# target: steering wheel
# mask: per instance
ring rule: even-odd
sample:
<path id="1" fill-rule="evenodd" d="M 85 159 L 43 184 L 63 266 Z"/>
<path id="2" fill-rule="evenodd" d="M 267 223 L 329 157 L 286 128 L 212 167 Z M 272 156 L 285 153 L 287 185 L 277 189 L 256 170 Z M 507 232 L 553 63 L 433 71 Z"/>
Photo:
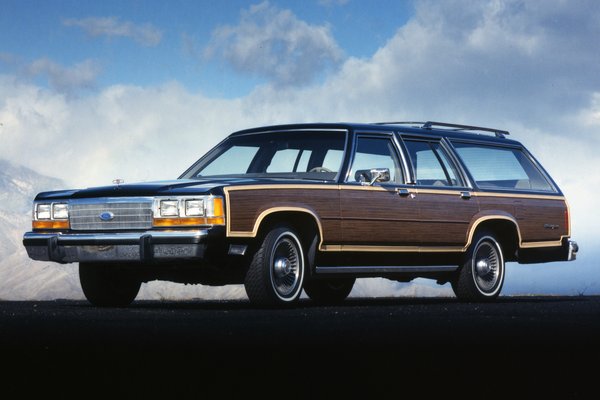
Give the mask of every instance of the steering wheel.
<path id="1" fill-rule="evenodd" d="M 333 171 L 327 168 L 323 167 L 315 167 L 308 171 L 309 172 L 333 172 Z"/>

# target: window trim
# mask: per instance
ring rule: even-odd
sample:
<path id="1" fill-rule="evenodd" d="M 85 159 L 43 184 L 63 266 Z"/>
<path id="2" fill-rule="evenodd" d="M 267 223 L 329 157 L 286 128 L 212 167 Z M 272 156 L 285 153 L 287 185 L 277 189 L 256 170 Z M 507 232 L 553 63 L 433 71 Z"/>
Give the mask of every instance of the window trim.
<path id="1" fill-rule="evenodd" d="M 229 140 L 237 137 L 241 137 L 264 134 L 277 133 L 315 132 L 337 132 L 344 133 L 344 143 L 342 160 L 336 175 L 333 179 L 325 181 L 328 182 L 339 182 L 342 176 L 344 165 L 345 157 L 348 151 L 348 144 L 350 136 L 350 132 L 348 129 L 330 128 L 295 128 L 291 129 L 262 130 L 254 132 L 240 133 L 233 133 L 227 136 L 204 154 L 182 173 L 178 176 L 178 180 L 183 179 L 202 179 L 192 177 L 186 178 L 186 176 L 203 164 L 207 160 L 211 159 L 221 146 Z"/>
<path id="2" fill-rule="evenodd" d="M 458 160 L 453 147 L 446 143 L 445 137 L 434 137 L 411 134 L 405 134 L 399 133 L 398 136 L 402 143 L 403 149 L 407 154 L 407 159 L 410 164 L 411 176 L 410 184 L 415 186 L 429 189 L 450 190 L 456 190 L 458 191 L 466 189 L 471 190 L 473 189 L 471 177 L 466 175 L 461 160 Z M 459 185 L 453 186 L 438 186 L 418 184 L 416 178 L 416 172 L 405 141 L 414 141 L 439 144 L 448 157 L 448 160 L 456 170 L 457 176 L 461 181 Z M 433 148 L 432 150 L 439 163 L 439 160 Z M 444 163 L 440 163 L 443 169 L 445 169 Z"/>
<path id="3" fill-rule="evenodd" d="M 494 192 L 515 193 L 538 194 L 551 195 L 555 194 L 562 195 L 562 193 L 552 178 L 531 153 L 523 145 L 508 143 L 482 142 L 483 141 L 464 139 L 455 139 L 453 138 L 448 140 L 456 156 L 467 172 L 474 188 L 482 192 Z M 539 172 L 549 185 L 552 190 L 545 191 L 529 189 L 503 188 L 495 188 L 481 187 L 473 177 L 465 162 L 458 152 L 453 143 L 461 143 L 490 148 L 507 149 L 521 151 L 524 156 L 529 160 L 534 168 Z"/>
<path id="4" fill-rule="evenodd" d="M 392 147 L 396 154 L 402 174 L 402 183 L 389 181 L 378 184 L 382 186 L 400 186 L 407 185 L 409 177 L 405 156 L 403 151 L 399 147 L 394 132 L 390 131 L 383 132 L 381 131 L 369 131 L 362 130 L 358 131 L 354 131 L 350 155 L 342 183 L 342 184 L 355 185 L 360 185 L 360 183 L 349 181 L 350 175 L 354 161 L 359 138 L 382 139 L 390 140 Z"/>

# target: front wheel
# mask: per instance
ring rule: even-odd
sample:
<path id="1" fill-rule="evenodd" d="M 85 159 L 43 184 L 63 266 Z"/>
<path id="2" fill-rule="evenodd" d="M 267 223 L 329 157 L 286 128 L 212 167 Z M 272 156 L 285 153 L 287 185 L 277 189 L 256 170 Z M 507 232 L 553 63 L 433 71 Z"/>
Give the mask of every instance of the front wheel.
<path id="1" fill-rule="evenodd" d="M 492 300 L 499 296 L 504 280 L 505 270 L 505 265 L 501 247 L 495 238 L 493 234 L 486 232 L 481 232 L 474 238 L 473 243 L 466 254 L 465 261 L 452 283 L 452 287 L 457 297 L 462 300 L 467 301 L 483 301 Z"/>
<path id="2" fill-rule="evenodd" d="M 79 274 L 81 286 L 86 299 L 93 305 L 103 307 L 124 307 L 130 305 L 137 295 L 141 286 L 141 281 L 135 278 L 128 273 L 117 266 L 111 265 L 87 263 L 79 263 Z"/>
<path id="3" fill-rule="evenodd" d="M 256 252 L 246 274 L 244 285 L 248 296 L 251 302 L 258 305 L 269 306 L 285 305 L 294 303 L 299 298 L 302 288 L 305 261 L 303 249 L 300 239 L 292 229 L 284 226 L 272 229 L 265 237 L 260 247 Z"/>

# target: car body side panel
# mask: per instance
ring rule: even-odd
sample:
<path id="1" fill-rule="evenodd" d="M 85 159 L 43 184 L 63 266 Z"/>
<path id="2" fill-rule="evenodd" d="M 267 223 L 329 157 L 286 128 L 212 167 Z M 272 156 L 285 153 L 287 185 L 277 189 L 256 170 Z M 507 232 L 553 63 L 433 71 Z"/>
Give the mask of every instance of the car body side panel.
<path id="1" fill-rule="evenodd" d="M 570 236 L 569 227 L 566 222 L 565 215 L 567 208 L 566 204 L 564 200 L 520 199 L 515 204 L 516 215 L 521 231 L 523 242 L 559 241 L 564 236 Z"/>
<path id="2" fill-rule="evenodd" d="M 520 238 L 520 247 L 535 246 L 560 246 L 562 238 L 570 236 L 569 227 L 566 223 L 565 213 L 568 209 L 563 196 L 523 195 L 515 194 L 481 193 L 477 194 L 481 210 L 481 215 L 487 216 L 497 214 L 510 216 L 518 226 Z"/>
<path id="3" fill-rule="evenodd" d="M 468 232 L 469 224 L 473 216 L 479 212 L 478 200 L 476 197 L 466 198 L 461 197 L 461 191 L 457 190 L 442 190 L 418 189 L 418 197 L 420 209 L 420 215 L 421 227 L 420 232 L 422 245 L 424 250 L 433 246 L 465 246 L 465 238 Z"/>
<path id="4" fill-rule="evenodd" d="M 232 237 L 255 237 L 262 220 L 272 213 L 289 211 L 294 212 L 302 212 L 312 216 L 318 225 L 322 239 L 322 243 L 339 243 L 341 236 L 339 209 L 339 190 L 337 185 L 316 185 L 288 184 L 280 185 L 275 184 L 271 185 L 253 185 L 224 187 L 227 205 L 227 236 Z"/>
<path id="5" fill-rule="evenodd" d="M 400 196 L 394 187 L 346 185 L 342 185 L 340 194 L 343 238 L 342 244 L 347 245 L 374 246 L 419 246 L 422 225 L 419 220 L 418 201 L 415 194 Z"/>

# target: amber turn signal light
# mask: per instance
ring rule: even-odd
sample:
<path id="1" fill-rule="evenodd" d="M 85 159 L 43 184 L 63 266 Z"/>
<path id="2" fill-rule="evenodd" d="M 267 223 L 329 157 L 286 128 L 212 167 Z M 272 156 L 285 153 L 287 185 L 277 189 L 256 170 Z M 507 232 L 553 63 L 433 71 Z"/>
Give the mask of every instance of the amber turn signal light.
<path id="1" fill-rule="evenodd" d="M 33 220 L 32 223 L 32 228 L 40 230 L 41 229 L 69 229 L 70 225 L 68 220 Z"/>

